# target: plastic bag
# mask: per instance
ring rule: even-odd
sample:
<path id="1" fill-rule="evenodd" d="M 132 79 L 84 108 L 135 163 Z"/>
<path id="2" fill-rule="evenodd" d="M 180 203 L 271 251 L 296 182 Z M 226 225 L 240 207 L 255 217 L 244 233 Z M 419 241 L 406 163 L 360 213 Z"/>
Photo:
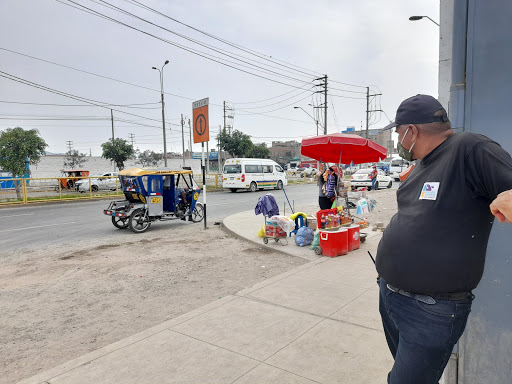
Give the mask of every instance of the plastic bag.
<path id="1" fill-rule="evenodd" d="M 311 249 L 315 249 L 319 244 L 319 240 L 320 240 L 319 236 L 319 232 L 315 232 L 313 240 L 311 244 Z"/>
<path id="2" fill-rule="evenodd" d="M 368 203 L 366 199 L 364 198 L 360 198 L 357 204 L 356 214 L 359 214 L 368 213 L 369 211 Z"/>
<path id="3" fill-rule="evenodd" d="M 278 226 L 286 232 L 288 232 L 292 231 L 295 227 L 295 222 L 288 217 L 286 216 L 272 216 L 269 220 L 273 225 L 277 225 Z"/>
<path id="4" fill-rule="evenodd" d="M 265 225 L 263 225 L 260 230 L 259 230 L 257 234 L 258 236 L 259 237 L 263 237 L 261 238 L 265 237 L 265 233 L 266 233 L 265 229 Z"/>
<path id="5" fill-rule="evenodd" d="M 295 239 L 297 245 L 302 247 L 311 244 L 312 241 L 314 237 L 313 231 L 311 228 L 307 227 L 301 227 L 297 232 Z"/>

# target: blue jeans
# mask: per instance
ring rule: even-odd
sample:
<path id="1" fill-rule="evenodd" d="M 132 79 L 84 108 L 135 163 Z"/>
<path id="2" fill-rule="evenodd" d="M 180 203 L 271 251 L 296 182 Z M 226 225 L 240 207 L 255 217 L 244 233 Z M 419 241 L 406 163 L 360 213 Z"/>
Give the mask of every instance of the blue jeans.
<path id="1" fill-rule="evenodd" d="M 375 178 L 373 179 L 372 180 L 372 190 L 375 190 L 375 186 L 376 182 L 377 179 Z"/>
<path id="2" fill-rule="evenodd" d="M 380 284 L 379 308 L 387 342 L 395 361 L 392 369 L 388 375 L 388 384 L 437 384 L 447 364 L 454 346 L 464 331 L 471 308 L 472 298 L 456 301 L 435 299 L 435 304 L 429 304 L 415 298 L 408 297 L 392 291 L 387 287 L 387 283 L 381 277 Z"/>

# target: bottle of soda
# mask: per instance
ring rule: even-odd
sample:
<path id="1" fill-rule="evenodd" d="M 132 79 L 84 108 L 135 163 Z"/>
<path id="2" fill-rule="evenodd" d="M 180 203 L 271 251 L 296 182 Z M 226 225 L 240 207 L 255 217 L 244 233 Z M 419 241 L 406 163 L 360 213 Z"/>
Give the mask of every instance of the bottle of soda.
<path id="1" fill-rule="evenodd" d="M 323 213 L 321 217 L 320 227 L 321 229 L 325 229 L 325 217 Z"/>

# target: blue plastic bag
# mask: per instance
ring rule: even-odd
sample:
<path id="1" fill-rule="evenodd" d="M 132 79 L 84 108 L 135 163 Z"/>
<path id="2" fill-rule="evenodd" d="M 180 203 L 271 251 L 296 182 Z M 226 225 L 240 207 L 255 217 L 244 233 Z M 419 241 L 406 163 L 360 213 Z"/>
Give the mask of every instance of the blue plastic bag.
<path id="1" fill-rule="evenodd" d="M 308 245 L 310 245 L 314 237 L 314 234 L 312 229 L 304 226 L 298 229 L 295 239 L 297 245 L 302 247 Z"/>

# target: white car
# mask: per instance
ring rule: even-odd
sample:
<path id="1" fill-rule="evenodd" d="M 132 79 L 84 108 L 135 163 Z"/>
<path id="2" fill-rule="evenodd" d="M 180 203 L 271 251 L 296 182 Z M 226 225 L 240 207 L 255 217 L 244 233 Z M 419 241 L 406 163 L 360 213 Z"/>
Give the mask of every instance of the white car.
<path id="1" fill-rule="evenodd" d="M 108 173 L 98 174 L 93 175 L 90 177 L 91 183 L 91 189 L 89 186 L 89 178 L 83 179 L 76 182 L 76 187 L 78 191 L 82 193 L 89 192 L 89 188 L 93 192 L 96 192 L 100 190 L 115 190 L 120 187 L 118 179 L 118 172 L 106 172 Z"/>
<path id="2" fill-rule="evenodd" d="M 361 169 L 355 172 L 351 177 L 351 186 L 353 189 L 359 187 L 367 187 L 370 191 L 372 188 L 372 180 L 370 179 L 370 175 L 373 169 L 369 168 L 367 169 Z M 392 184 L 392 178 L 386 175 L 382 170 L 378 170 L 376 185 L 376 189 L 387 187 L 387 188 L 391 188 Z"/>

